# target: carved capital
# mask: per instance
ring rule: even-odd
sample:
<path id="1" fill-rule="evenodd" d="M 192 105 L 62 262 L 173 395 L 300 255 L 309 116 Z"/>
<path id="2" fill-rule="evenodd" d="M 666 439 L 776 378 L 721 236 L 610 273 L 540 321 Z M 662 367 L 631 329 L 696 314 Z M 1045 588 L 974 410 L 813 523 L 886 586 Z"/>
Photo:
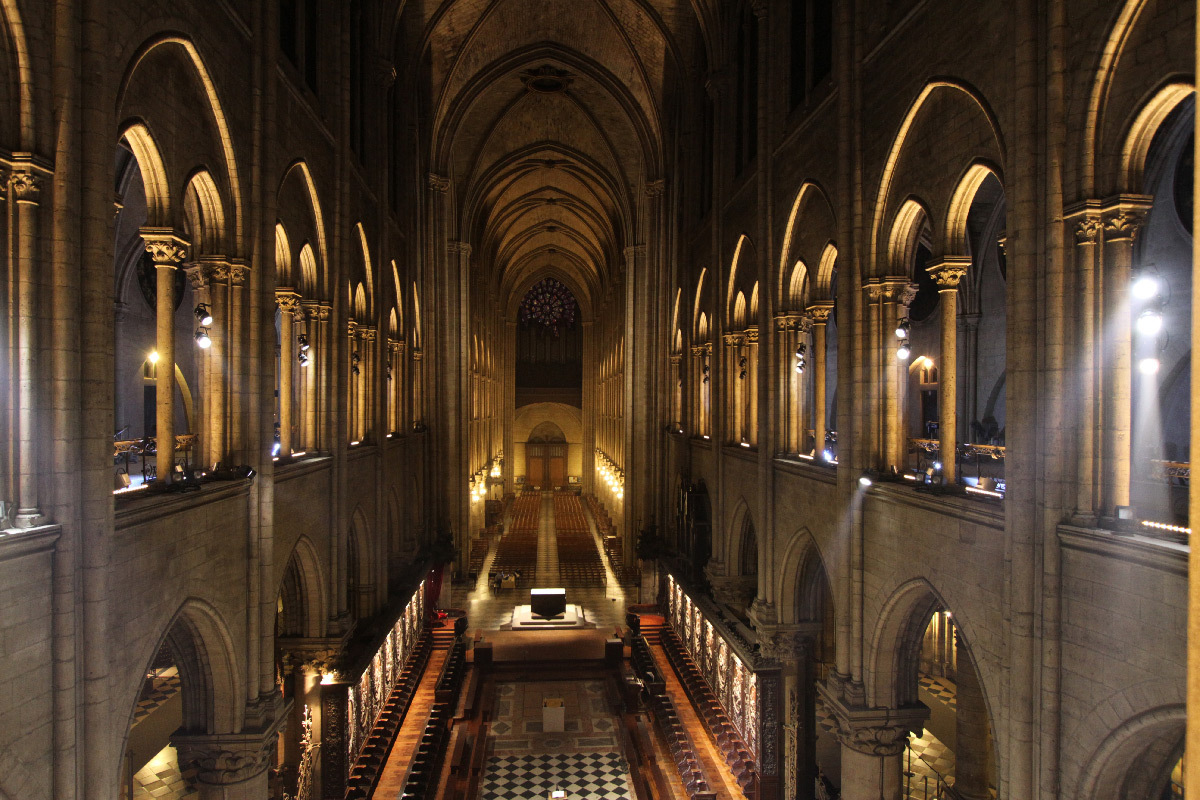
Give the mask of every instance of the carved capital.
<path id="1" fill-rule="evenodd" d="M 417 362 L 421 361 L 423 357 L 423 351 L 419 348 L 413 348 L 410 352 L 413 361 Z"/>
<path id="2" fill-rule="evenodd" d="M 734 77 L 731 71 L 727 69 L 722 69 L 709 72 L 704 84 L 705 88 L 711 99 L 718 101 L 722 98 L 728 96 L 733 87 Z"/>
<path id="3" fill-rule="evenodd" d="M 39 201 L 43 182 L 42 176 L 30 172 L 20 171 L 13 171 L 8 176 L 8 186 L 17 202 L 36 205 Z"/>
<path id="4" fill-rule="evenodd" d="M 765 0 L 749 0 L 748 4 L 755 17 L 761 20 L 767 16 L 769 8 L 769 3 Z"/>
<path id="5" fill-rule="evenodd" d="M 834 305 L 832 301 L 823 301 L 810 306 L 806 310 L 814 325 L 826 325 L 834 310 Z"/>
<path id="6" fill-rule="evenodd" d="M 199 781 L 205 785 L 226 786 L 244 782 L 265 772 L 273 760 L 278 731 L 287 715 L 280 719 L 264 733 L 221 735 L 174 735 L 171 740 L 178 750 L 181 764 L 195 767 Z"/>
<path id="7" fill-rule="evenodd" d="M 447 252 L 452 255 L 456 255 L 462 258 L 469 258 L 472 251 L 472 247 L 469 243 L 461 241 L 447 241 Z"/>
<path id="8" fill-rule="evenodd" d="M 1075 240 L 1077 245 L 1094 245 L 1098 240 L 1102 225 L 1099 214 L 1089 214 L 1075 221 L 1074 230 Z"/>
<path id="9" fill-rule="evenodd" d="M 436 192 L 443 193 L 449 192 L 450 187 L 450 181 L 448 177 L 431 172 L 428 176 L 429 188 Z"/>
<path id="10" fill-rule="evenodd" d="M 636 260 L 640 260 L 645 258 L 647 253 L 647 247 L 643 244 L 627 246 L 623 251 L 628 265 Z"/>
<path id="11" fill-rule="evenodd" d="M 359 332 L 361 340 L 368 343 L 376 341 L 376 330 L 372 327 L 360 327 Z"/>
<path id="12" fill-rule="evenodd" d="M 297 316 L 301 309 L 301 296 L 290 288 L 278 288 L 276 291 L 276 299 L 281 313 Z"/>
<path id="13" fill-rule="evenodd" d="M 750 326 L 745 331 L 745 340 L 747 344 L 757 344 L 759 340 L 759 329 L 755 326 Z"/>
<path id="14" fill-rule="evenodd" d="M 698 357 L 702 357 L 706 355 L 706 349 L 704 345 L 697 345 L 690 348 L 691 355 Z"/>
<path id="15" fill-rule="evenodd" d="M 724 343 L 728 346 L 735 347 L 739 347 L 745 344 L 746 338 L 745 333 L 741 332 L 728 332 L 723 335 Z"/>
<path id="16" fill-rule="evenodd" d="M 892 276 L 882 279 L 881 284 L 882 299 L 886 302 L 892 302 L 907 305 L 914 299 L 919 288 L 917 284 L 910 282 L 906 276 Z"/>
<path id="17" fill-rule="evenodd" d="M 930 265 L 925 269 L 938 284 L 939 292 L 943 292 L 956 290 L 961 280 L 965 276 L 967 269 L 967 263 L 961 260 L 942 259 L 944 260 Z"/>
<path id="18" fill-rule="evenodd" d="M 908 732 L 921 730 L 924 722 L 929 717 L 929 709 L 922 705 L 916 707 L 899 709 L 873 708 L 846 704 L 846 693 L 835 678 L 818 684 L 818 689 L 826 707 L 835 719 L 838 739 L 846 746 L 861 753 L 876 756 L 893 756 L 901 754 L 906 748 Z"/>
<path id="19" fill-rule="evenodd" d="M 673 353 L 669 355 L 669 363 L 673 366 L 678 367 L 682 362 L 682 353 Z"/>
<path id="20" fill-rule="evenodd" d="M 156 267 L 174 269 L 179 267 L 187 257 L 188 247 L 188 241 L 170 229 L 150 228 L 143 228 L 140 233 L 145 243 L 145 248 Z"/>
<path id="21" fill-rule="evenodd" d="M 229 278 L 231 286 L 235 286 L 239 287 L 244 285 L 249 273 L 249 267 L 245 264 L 234 262 L 229 263 Z"/>
<path id="22" fill-rule="evenodd" d="M 760 635 L 759 642 L 760 648 L 759 652 L 765 658 L 781 662 L 798 662 L 803 660 L 810 647 L 810 640 L 808 636 L 797 632 L 777 632 L 764 637 Z"/>
<path id="23" fill-rule="evenodd" d="M 647 182 L 645 189 L 648 197 L 655 198 L 662 196 L 665 192 L 666 184 L 664 179 Z"/>
<path id="24" fill-rule="evenodd" d="M 318 313 L 320 321 L 328 321 L 332 316 L 332 306 L 323 303 L 318 306 Z"/>
<path id="25" fill-rule="evenodd" d="M 1102 219 L 1103 223 L 1104 237 L 1106 242 L 1127 240 L 1132 242 L 1137 236 L 1144 224 L 1146 216 L 1146 209 L 1122 207 L 1106 211 Z"/>

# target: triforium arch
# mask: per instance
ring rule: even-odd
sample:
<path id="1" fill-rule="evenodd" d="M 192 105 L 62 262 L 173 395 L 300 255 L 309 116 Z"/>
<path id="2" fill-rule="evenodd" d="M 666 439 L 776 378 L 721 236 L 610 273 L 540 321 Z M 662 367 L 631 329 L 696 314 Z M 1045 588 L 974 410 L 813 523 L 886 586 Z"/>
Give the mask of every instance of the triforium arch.
<path id="1" fill-rule="evenodd" d="M 277 593 L 281 603 L 281 617 L 279 621 L 283 628 L 277 634 L 283 636 L 297 636 L 313 638 L 324 636 L 327 622 L 330 615 L 327 600 L 327 577 L 323 569 L 314 544 L 307 536 L 300 536 L 287 559 Z"/>

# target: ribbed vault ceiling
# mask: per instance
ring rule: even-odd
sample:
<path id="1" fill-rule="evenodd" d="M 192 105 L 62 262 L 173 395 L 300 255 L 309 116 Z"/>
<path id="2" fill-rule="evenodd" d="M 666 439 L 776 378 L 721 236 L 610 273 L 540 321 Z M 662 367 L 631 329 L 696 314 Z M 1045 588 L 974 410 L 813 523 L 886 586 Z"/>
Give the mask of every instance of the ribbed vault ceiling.
<path id="1" fill-rule="evenodd" d="M 548 273 L 564 278 L 578 294 L 585 309 L 593 308 L 623 266 L 623 249 L 636 241 L 637 207 L 647 182 L 663 177 L 665 144 L 664 121 L 672 112 L 671 97 L 687 64 L 696 63 L 701 29 L 691 0 L 420 0 L 404 4 L 397 42 L 398 52 L 420 53 L 421 94 L 428 99 L 429 162 L 433 171 L 452 177 L 459 238 L 472 244 L 475 264 L 486 270 L 499 301 L 506 304 Z"/>

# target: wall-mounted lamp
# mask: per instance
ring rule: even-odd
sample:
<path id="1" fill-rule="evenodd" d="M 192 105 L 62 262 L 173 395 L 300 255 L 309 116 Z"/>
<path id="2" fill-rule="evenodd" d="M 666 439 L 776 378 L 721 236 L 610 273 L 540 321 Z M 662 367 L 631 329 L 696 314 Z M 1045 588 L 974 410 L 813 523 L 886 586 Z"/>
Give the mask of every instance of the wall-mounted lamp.
<path id="1" fill-rule="evenodd" d="M 212 326 L 214 319 L 212 315 L 210 306 L 205 303 L 200 303 L 195 307 L 194 312 L 200 326 Z"/>

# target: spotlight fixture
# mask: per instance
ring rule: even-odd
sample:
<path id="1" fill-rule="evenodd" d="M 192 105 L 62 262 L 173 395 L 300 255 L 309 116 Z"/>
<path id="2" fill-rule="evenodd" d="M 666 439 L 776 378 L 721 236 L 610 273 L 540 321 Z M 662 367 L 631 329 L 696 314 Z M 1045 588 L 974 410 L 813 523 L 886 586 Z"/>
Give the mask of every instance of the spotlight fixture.
<path id="1" fill-rule="evenodd" d="M 1151 376 L 1158 373 L 1160 366 L 1159 359 L 1154 357 L 1147 357 L 1141 359 L 1138 364 L 1138 368 L 1140 373 L 1147 376 Z"/>
<path id="2" fill-rule="evenodd" d="M 866 488 L 870 487 L 873 483 L 872 479 L 868 474 L 863 474 L 858 480 L 861 487 Z"/>
<path id="3" fill-rule="evenodd" d="M 386 370 L 386 376 L 388 381 L 393 380 L 393 367 L 389 364 Z"/>
<path id="4" fill-rule="evenodd" d="M 828 462 L 832 462 L 834 459 L 834 455 L 832 449 L 827 448 L 822 451 L 822 457 L 824 461 Z"/>
<path id="5" fill-rule="evenodd" d="M 201 326 L 211 326 L 214 320 L 209 305 L 205 303 L 200 303 L 194 308 L 194 313 Z"/>
<path id="6" fill-rule="evenodd" d="M 212 341 L 209 335 L 207 328 L 201 327 L 195 334 L 195 339 L 198 346 L 203 349 L 207 349 L 211 347 Z"/>
<path id="7" fill-rule="evenodd" d="M 307 353 L 311 347 L 306 334 L 300 334 L 297 338 L 300 353 Z"/>
<path id="8" fill-rule="evenodd" d="M 895 333 L 895 334 L 898 339 L 906 339 L 909 337 L 910 329 L 910 320 L 906 317 L 899 320 Z"/>
<path id="9" fill-rule="evenodd" d="M 702 383 L 708 384 L 709 378 L 710 369 L 708 364 L 704 364 L 702 370 Z"/>
<path id="10" fill-rule="evenodd" d="M 356 351 L 351 353 L 352 373 L 354 375 L 360 375 L 360 369 L 359 365 L 361 360 L 360 354 Z"/>
<path id="11" fill-rule="evenodd" d="M 298 363 L 302 366 L 307 366 L 310 362 L 309 356 L 304 352 L 302 351 L 298 353 Z"/>
<path id="12" fill-rule="evenodd" d="M 1155 336 L 1162 330 L 1163 324 L 1163 318 L 1161 310 L 1154 308 L 1144 310 L 1138 317 L 1136 323 L 1137 332 L 1142 335 L 1148 337 Z"/>
<path id="13" fill-rule="evenodd" d="M 909 343 L 907 339 L 901 341 L 896 354 L 898 359 L 903 360 L 907 360 L 911 354 Z"/>
<path id="14" fill-rule="evenodd" d="M 149 353 L 147 357 L 148 361 L 152 364 L 157 364 L 159 360 L 159 353 L 155 350 Z"/>
<path id="15" fill-rule="evenodd" d="M 1131 292 L 1134 298 L 1143 301 L 1153 299 L 1160 291 L 1160 285 L 1158 277 L 1154 272 L 1147 270 L 1142 270 L 1135 277 L 1131 286 Z"/>
<path id="16" fill-rule="evenodd" d="M 938 461 L 934 461 L 932 466 L 935 471 L 941 471 L 943 468 L 942 462 Z"/>

